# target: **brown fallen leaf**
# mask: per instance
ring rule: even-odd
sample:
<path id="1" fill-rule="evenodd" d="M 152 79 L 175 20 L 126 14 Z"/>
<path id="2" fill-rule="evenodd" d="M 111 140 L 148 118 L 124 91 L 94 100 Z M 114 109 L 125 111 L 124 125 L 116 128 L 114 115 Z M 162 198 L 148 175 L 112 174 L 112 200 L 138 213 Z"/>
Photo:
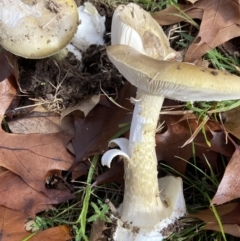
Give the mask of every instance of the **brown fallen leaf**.
<path id="1" fill-rule="evenodd" d="M 102 96 L 98 105 L 93 108 L 85 118 L 82 118 L 78 116 L 75 116 L 75 121 L 74 121 L 76 132 L 76 136 L 73 140 L 73 146 L 77 161 L 80 161 L 89 156 L 97 154 L 101 154 L 108 149 L 108 144 L 109 140 L 121 130 L 119 127 L 120 124 L 131 122 L 131 111 L 124 109 L 120 107 L 108 100 L 106 96 Z M 135 96 L 136 88 L 128 83 L 126 83 L 121 89 L 118 95 L 117 103 L 127 109 L 132 109 L 132 105 L 129 100 L 131 96 Z"/>
<path id="2" fill-rule="evenodd" d="M 239 203 L 228 203 L 230 204 L 226 204 L 219 206 L 215 207 L 220 218 L 225 233 L 238 237 L 240 237 L 240 233 L 239 216 Z M 193 214 L 189 214 L 188 216 L 193 218 L 197 218 L 205 222 L 206 226 L 205 224 L 204 230 L 212 230 L 220 232 L 221 230 L 217 220 L 212 210 L 210 209 L 205 209 L 207 210 L 200 211 L 197 213 Z"/>
<path id="3" fill-rule="evenodd" d="M 78 164 L 73 166 L 73 170 L 69 170 L 69 175 L 71 172 L 72 178 L 73 181 L 78 178 L 84 175 L 87 175 L 88 172 L 90 167 L 91 163 L 90 161 L 86 159 L 86 160 L 79 162 L 78 163 Z"/>
<path id="4" fill-rule="evenodd" d="M 1 81 L 5 79 L 12 74 L 12 69 L 9 63 L 8 64 L 8 60 L 6 56 L 6 50 L 2 49 L 0 49 L 0 70 L 1 68 L 0 73 L 0 81 Z"/>
<path id="5" fill-rule="evenodd" d="M 164 10 L 152 13 L 152 16 L 161 26 L 174 24 L 179 22 L 184 21 L 191 23 L 193 22 L 189 21 L 183 13 L 184 13 L 188 16 L 193 19 L 202 19 L 203 14 L 203 10 L 202 9 L 194 8 L 192 4 L 182 5 L 184 4 L 178 4 L 180 11 L 175 7 L 172 5 L 169 6 L 165 9 Z"/>
<path id="6" fill-rule="evenodd" d="M 104 220 L 98 219 L 97 220 L 93 222 L 91 229 L 90 238 L 89 236 L 89 241 L 107 241 L 107 237 L 104 236 L 102 232 L 107 229 L 109 229 L 105 224 Z"/>
<path id="7" fill-rule="evenodd" d="M 66 147 L 67 144 L 72 137 L 61 133 L 49 134 L 17 134 L 7 133 L 0 128 L 0 165 L 19 175 L 27 184 L 36 190 L 44 193 L 48 196 L 54 197 L 55 194 L 51 194 L 45 187 L 45 177 L 48 171 L 55 169 L 58 170 L 68 170 L 73 162 L 73 157 L 67 152 Z M 3 119 L 6 110 L 15 96 L 16 92 L 14 80 L 9 78 L 0 83 L 0 118 Z"/>
<path id="8" fill-rule="evenodd" d="M 211 133 L 212 137 L 209 139 L 208 140 L 210 141 L 211 147 L 210 149 L 215 152 L 219 153 L 228 157 L 231 157 L 233 154 L 235 150 L 235 146 L 231 143 L 233 142 L 227 141 L 227 140 L 226 133 L 225 133 L 222 131 L 212 131 L 211 129 L 207 130 Z M 195 144 L 199 146 L 206 147 L 206 148 L 208 147 L 206 142 L 203 136 L 198 136 L 195 140 Z M 226 140 L 227 142 L 226 144 Z"/>
<path id="9" fill-rule="evenodd" d="M 52 204 L 58 204 L 74 198 L 74 195 L 67 191 L 57 190 L 52 189 L 50 190 L 46 190 L 47 193 L 50 193 L 49 197 L 42 192 L 38 192 L 26 184 L 19 176 L 12 172 L 6 170 L 4 174 L 0 174 L 0 197 L 5 197 L 0 199 L 0 206 L 4 206 L 10 208 L 14 210 L 23 212 L 29 216 L 34 217 L 36 213 L 49 209 L 53 208 Z"/>
<path id="10" fill-rule="evenodd" d="M 210 50 L 226 42 L 227 41 L 240 35 L 240 30 L 239 26 L 240 22 L 239 13 L 240 15 L 239 0 L 233 0 L 230 1 L 226 0 L 202 0 L 197 2 L 193 5 L 190 4 L 186 5 L 180 5 L 181 10 L 185 12 L 189 16 L 193 18 L 202 18 L 199 32 L 195 39 L 190 46 L 187 51 L 184 61 L 193 63 Z M 166 25 L 166 16 L 171 16 L 175 15 L 175 17 L 168 17 L 168 24 L 172 24 L 178 22 L 186 20 L 182 17 L 183 15 L 176 8 L 172 7 L 162 12 L 153 14 L 153 16 L 158 22 L 161 26 L 164 22 Z M 181 16 L 176 16 L 177 13 Z"/>
<path id="11" fill-rule="evenodd" d="M 28 214 L 6 208 L 7 207 L 0 206 L 0 241 L 19 241 L 28 236 L 30 234 L 24 229 L 24 224 L 28 217 Z"/>
<path id="12" fill-rule="evenodd" d="M 226 121 L 224 123 L 224 128 L 225 126 L 226 130 L 239 139 L 240 139 L 240 106 L 238 107 L 233 109 L 226 112 L 225 111 Z"/>
<path id="13" fill-rule="evenodd" d="M 27 232 L 25 229 L 24 224 L 28 217 L 29 216 L 25 213 L 16 211 L 0 206 L 0 241 L 19 241 L 24 239 L 32 235 L 32 233 Z M 40 241 L 38 240 L 47 241 L 66 241 L 71 239 L 70 232 L 70 228 L 65 225 L 61 225 L 63 226 L 60 226 L 48 229 L 41 232 L 36 233 L 35 235 L 31 237 L 30 241 Z"/>
<path id="14" fill-rule="evenodd" d="M 100 95 L 95 95 L 93 96 L 88 98 L 81 101 L 76 105 L 70 108 L 68 108 L 62 111 L 61 114 L 61 120 L 66 116 L 71 113 L 75 111 L 77 111 L 81 112 L 83 117 L 86 117 L 91 110 L 97 105 L 100 100 Z"/>
<path id="15" fill-rule="evenodd" d="M 216 193 L 212 200 L 212 204 L 216 204 L 219 205 L 227 202 L 240 197 L 240 175 L 239 177 L 240 169 L 240 161 L 239 163 L 240 157 L 240 146 L 235 143 L 230 137 L 228 137 L 234 145 L 236 149 L 229 162 L 226 168 L 222 179 L 220 183 Z"/>
<path id="16" fill-rule="evenodd" d="M 9 171 L 3 167 L 0 166 L 0 176 L 6 173 L 6 171 Z"/>
<path id="17" fill-rule="evenodd" d="M 7 123 L 12 133 L 25 134 L 36 133 L 40 133 L 45 134 L 63 132 L 70 135 L 74 135 L 75 131 L 73 124 L 73 118 L 68 116 L 64 118 L 61 120 L 59 115 L 56 114 L 54 115 L 47 113 L 32 112 L 26 116 L 23 117 L 25 118 L 19 118 L 11 120 Z"/>
<path id="18" fill-rule="evenodd" d="M 193 156 L 193 152 L 191 143 L 183 147 L 182 147 L 185 142 L 191 137 L 191 132 L 193 133 L 197 126 L 197 119 L 183 120 L 179 122 L 182 117 L 181 116 L 167 115 L 162 116 L 162 121 L 165 121 L 167 129 L 164 133 L 156 134 L 156 151 L 158 160 L 165 161 L 167 165 L 178 171 L 179 173 L 184 174 L 186 169 L 187 161 Z M 207 167 L 205 157 L 214 168 L 217 158 L 217 152 L 213 151 L 212 152 L 212 148 L 208 147 L 201 131 L 194 140 L 195 146 L 195 155 L 199 157 L 204 165 Z M 210 132 L 207 132 L 208 140 L 209 138 L 210 142 L 212 137 Z M 176 157 L 182 158 L 180 159 Z"/>
<path id="19" fill-rule="evenodd" d="M 240 214 L 239 216 L 240 210 L 240 203 L 237 203 L 237 204 L 234 209 L 226 214 L 225 214 L 221 217 L 221 221 L 224 223 L 231 224 L 236 224 L 240 225 Z"/>
<path id="20" fill-rule="evenodd" d="M 123 161 L 120 161 L 118 162 L 102 174 L 98 176 L 97 177 L 95 181 L 92 185 L 93 186 L 101 185 L 106 183 L 115 182 L 119 183 L 123 185 L 124 183 L 124 165 Z"/>
<path id="21" fill-rule="evenodd" d="M 64 225 L 60 225 L 62 226 L 59 226 L 47 229 L 43 231 L 37 233 L 32 237 L 31 237 L 30 241 L 40 241 L 38 240 L 47 241 L 66 241 L 71 240 L 72 236 L 71 238 L 70 232 L 71 230 L 68 226 Z"/>
<path id="22" fill-rule="evenodd" d="M 205 0 L 201 0 L 194 5 L 194 9 L 195 8 L 203 9 L 204 12 L 199 32 L 195 39 L 188 49 L 184 61 L 187 62 L 193 62 L 197 60 L 202 57 L 205 53 L 227 41 L 240 35 L 240 30 L 239 26 L 240 22 L 240 15 L 239 0 L 233 0 L 230 1 L 226 0 L 210 0 L 212 1 Z"/>

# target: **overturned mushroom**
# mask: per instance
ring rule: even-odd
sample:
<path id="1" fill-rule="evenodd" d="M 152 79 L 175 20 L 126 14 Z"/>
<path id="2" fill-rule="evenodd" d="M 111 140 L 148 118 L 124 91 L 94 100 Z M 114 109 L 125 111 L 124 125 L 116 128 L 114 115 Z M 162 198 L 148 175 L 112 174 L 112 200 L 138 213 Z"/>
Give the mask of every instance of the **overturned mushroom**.
<path id="1" fill-rule="evenodd" d="M 78 14 L 76 5 L 74 0 L 40 0 L 36 1 L 24 0 L 2 0 L 0 3 L 0 29 L 1 33 L 0 40 L 0 44 L 6 49 L 16 55 L 28 58 L 41 58 L 49 56 L 59 51 L 69 43 L 77 30 L 78 22 Z"/>
<path id="2" fill-rule="evenodd" d="M 162 190 L 158 188 L 157 169 L 157 160 L 155 150 L 155 132 L 162 104 L 165 97 L 172 99 L 184 101 L 204 101 L 240 99 L 240 78 L 222 71 L 194 66 L 190 64 L 157 60 L 142 54 L 128 45 L 114 45 L 107 48 L 108 57 L 127 80 L 138 88 L 136 99 L 131 98 L 135 105 L 130 132 L 129 140 L 122 138 L 111 141 L 110 146 L 119 146 L 121 150 L 110 150 L 103 155 L 102 163 L 109 166 L 113 157 L 119 155 L 123 156 L 125 164 L 125 186 L 124 199 L 120 211 L 121 222 L 119 221 L 115 236 L 115 240 L 154 240 L 162 240 L 163 236 L 162 231 L 185 213 L 185 205 L 183 196 L 181 183 L 172 177 L 172 185 Z M 132 228 L 125 228 L 119 222 L 129 223 Z M 133 233 L 133 227 L 139 228 L 138 233 Z M 166 200 L 160 198 L 162 193 L 166 198 Z M 163 206 L 166 202 L 167 207 Z"/>

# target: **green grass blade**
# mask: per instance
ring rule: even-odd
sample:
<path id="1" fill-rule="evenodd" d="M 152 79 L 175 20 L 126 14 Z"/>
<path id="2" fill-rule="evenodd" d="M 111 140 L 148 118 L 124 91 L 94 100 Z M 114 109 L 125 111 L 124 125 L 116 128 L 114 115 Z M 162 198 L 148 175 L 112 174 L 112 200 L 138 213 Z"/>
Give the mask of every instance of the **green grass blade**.
<path id="1" fill-rule="evenodd" d="M 85 194 L 82 210 L 77 221 L 80 225 L 80 230 L 78 230 L 78 234 L 80 233 L 84 239 L 86 241 L 88 241 L 88 239 L 86 235 L 85 235 L 87 219 L 88 208 L 89 206 L 89 202 L 91 194 L 91 184 L 95 168 L 96 168 L 97 163 L 99 156 L 97 155 L 95 155 L 92 160 L 91 166 L 89 170 L 87 180 Z"/>

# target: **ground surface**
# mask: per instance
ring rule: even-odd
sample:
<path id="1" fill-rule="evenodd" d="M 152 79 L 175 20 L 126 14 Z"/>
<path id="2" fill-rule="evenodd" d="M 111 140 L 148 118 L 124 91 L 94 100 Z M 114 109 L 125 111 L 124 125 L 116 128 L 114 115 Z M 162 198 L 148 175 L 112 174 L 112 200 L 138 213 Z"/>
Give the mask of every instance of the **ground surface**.
<path id="1" fill-rule="evenodd" d="M 116 93 L 123 83 L 123 78 L 113 66 L 107 58 L 105 46 L 90 46 L 88 50 L 83 55 L 82 62 L 78 61 L 73 54 L 69 53 L 67 57 L 64 60 L 58 61 L 52 58 L 48 58 L 37 60 L 32 60 L 21 58 L 18 59 L 19 70 L 20 72 L 19 81 L 22 91 L 28 94 L 35 99 L 39 99 L 45 103 L 45 107 L 49 110 L 58 112 L 74 105 L 81 100 L 89 96 L 99 94 L 101 91 L 100 86 L 107 94 Z M 106 16 L 106 28 L 105 41 L 107 45 L 110 41 L 110 37 L 109 36 L 112 10 L 105 5 L 99 4 L 97 7 L 100 14 Z"/>

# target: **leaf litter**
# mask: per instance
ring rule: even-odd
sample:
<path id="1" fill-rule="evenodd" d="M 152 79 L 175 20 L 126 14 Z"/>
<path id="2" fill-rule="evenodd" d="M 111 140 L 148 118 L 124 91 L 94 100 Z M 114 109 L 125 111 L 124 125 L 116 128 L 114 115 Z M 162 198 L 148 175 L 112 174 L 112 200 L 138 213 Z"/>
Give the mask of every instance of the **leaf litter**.
<path id="1" fill-rule="evenodd" d="M 1 206 L 0 207 L 0 240 L 3 241 L 18 241 L 28 237 L 31 236 L 33 237 L 29 240 L 36 240 L 34 241 L 43 240 L 52 240 L 65 241 L 71 239 L 69 227 L 65 226 L 67 225 L 62 225 L 57 227 L 51 228 L 38 233 L 32 234 L 26 231 L 23 224 L 24 224 L 28 217 L 28 214 L 23 212 L 17 211 Z"/>
<path id="2" fill-rule="evenodd" d="M 238 203 L 230 203 L 219 206 L 216 207 L 217 212 L 221 220 L 222 225 L 225 233 L 230 234 L 236 237 L 240 237 L 239 220 L 238 221 L 239 212 L 239 208 L 240 204 Z M 212 210 L 213 209 L 207 209 L 194 214 L 190 214 L 187 216 L 199 219 L 205 222 L 206 226 L 205 224 L 204 230 L 212 230 L 216 231 L 221 232 L 221 230 L 218 222 Z"/>
<path id="3" fill-rule="evenodd" d="M 14 210 L 23 212 L 31 217 L 35 217 L 35 214 L 48 209 L 52 209 L 54 204 L 62 203 L 75 197 L 69 192 L 61 190 L 47 189 L 45 194 L 34 189 L 27 184 L 21 177 L 7 170 L 5 174 L 0 175 L 0 193 L 1 197 L 5 197 L 0 199 L 0 205 L 10 208 Z M 51 195 L 46 195 L 49 193 Z"/>
<path id="4" fill-rule="evenodd" d="M 73 157 L 66 151 L 66 146 L 72 137 L 61 133 L 47 134 L 30 134 L 26 135 L 7 133 L 0 128 L 1 136 L 0 146 L 1 152 L 0 165 L 21 176 L 26 183 L 36 190 L 46 192 L 45 187 L 45 182 L 44 182 L 46 174 L 49 170 L 57 169 L 62 170 L 68 170 L 73 161 Z M 16 90 L 10 81 L 7 79 L 0 83 L 0 101 L 1 99 L 0 114 L 1 118 L 3 119 L 6 110 L 15 96 Z"/>
<path id="5" fill-rule="evenodd" d="M 213 204 L 217 204 L 218 205 L 231 201 L 240 197 L 240 178 L 239 180 L 240 165 L 239 161 L 240 157 L 240 146 L 238 145 L 229 137 L 230 141 L 234 144 L 235 148 L 235 151 L 230 160 L 226 168 L 222 179 L 219 185 L 217 192 L 213 198 L 212 201 Z"/>
<path id="6" fill-rule="evenodd" d="M 118 93 L 117 102 L 128 109 L 133 109 L 128 99 L 136 93 L 134 88 L 126 84 L 121 88 L 123 78 L 115 73 L 119 82 L 115 85 L 109 85 L 103 80 L 110 78 L 102 73 L 91 76 L 88 72 L 98 68 L 104 70 L 105 66 L 101 61 L 92 65 L 92 58 L 97 59 L 95 55 L 104 55 L 101 48 L 92 47 L 85 58 L 86 63 L 84 67 L 75 64 L 74 71 L 82 67 L 84 78 L 88 78 L 88 84 L 80 77 L 84 83 L 82 87 L 83 95 L 79 94 L 79 84 L 68 64 L 59 65 L 50 58 L 45 62 L 41 61 L 29 63 L 20 67 L 20 78 L 17 77 L 23 90 L 31 93 L 33 99 L 37 99 L 50 109 L 58 112 L 66 107 L 73 106 L 81 100 L 88 100 L 89 96 L 96 94 L 99 98 L 86 112 L 78 106 L 65 114 L 72 115 L 74 119 L 75 135 L 73 140 L 74 130 L 69 137 L 62 130 L 59 116 L 53 117 L 48 114 L 43 117 L 23 117 L 23 122 L 16 120 L 23 129 L 30 129 L 30 124 L 23 123 L 25 118 L 32 119 L 33 126 L 31 130 L 19 131 L 19 133 L 43 133 L 41 134 L 20 134 L 6 133 L 1 128 L 1 153 L 0 164 L 11 171 L 0 173 L 1 182 L 0 191 L 5 196 L 12 193 L 17 194 L 4 200 L 0 204 L 15 210 L 22 210 L 34 216 L 35 213 L 51 207 L 54 204 L 68 200 L 74 196 L 67 190 L 49 190 L 45 188 L 45 181 L 48 172 L 54 170 L 60 176 L 60 170 L 73 170 L 73 179 L 86 174 L 89 168 L 88 157 L 95 154 L 101 154 L 107 150 L 108 141 L 120 130 L 119 125 L 131 121 L 131 113 L 114 105 L 104 96 L 100 96 L 100 86 L 106 91 Z M 202 19 L 199 33 L 185 55 L 185 61 L 192 62 L 197 60 L 210 49 L 223 43 L 234 37 L 239 36 L 239 29 L 235 29 L 239 22 L 237 14 L 239 4 L 236 0 L 231 2 L 222 0 L 218 1 L 214 0 L 210 3 L 205 0 L 198 0 L 195 4 L 181 5 L 181 9 L 191 17 Z M 206 143 L 205 136 L 200 132 L 195 139 L 196 154 L 207 168 L 207 163 L 204 162 L 205 158 L 211 163 L 212 167 L 217 167 L 218 153 L 231 157 L 232 156 L 216 195 L 213 201 L 218 204 L 226 202 L 239 197 L 236 188 L 239 182 L 233 178 L 238 170 L 239 148 L 237 144 L 230 142 L 226 145 L 226 134 L 221 128 L 216 130 L 209 121 L 206 127 L 207 137 L 211 144 L 210 148 Z M 165 121 L 165 130 L 156 134 L 156 149 L 159 160 L 164 161 L 180 173 L 185 173 L 187 163 L 193 156 L 191 144 L 181 148 L 184 142 L 190 138 L 192 133 L 198 126 L 198 117 L 182 120 L 182 116 L 174 116 L 166 115 L 161 118 Z M 96 178 L 94 185 L 115 181 L 122 183 L 123 179 L 123 167 L 118 160 L 115 166 Z M 2 117 L 16 94 L 16 90 L 12 86 L 9 79 L 1 83 L 0 90 L 2 105 L 0 109 Z M 234 211 L 238 211 L 238 206 L 231 209 L 226 208 L 222 215 L 220 211 L 225 231 L 238 237 L 239 233 L 233 226 L 238 224 Z M 161 14 L 165 14 L 165 24 L 182 21 L 182 17 L 172 15 L 173 7 L 165 12 L 153 14 L 160 23 Z M 0 63 L 4 67 L 0 77 L 4 79 L 12 73 L 3 53 Z M 52 122 L 58 128 L 52 133 L 52 127 L 42 127 L 36 128 L 38 118 L 46 123 Z M 6 216 L 0 215 L 1 220 L 5 219 L 1 233 L 3 238 L 6 232 L 10 232 Z M 72 139 L 76 159 L 66 151 L 66 145 Z M 220 231 L 218 223 L 210 224 L 208 219 L 203 219 L 207 224 L 205 228 Z M 12 212 L 11 220 L 17 212 L 3 207 L 3 212 Z M 17 196 L 19 188 L 26 190 L 21 195 Z M 24 196 L 27 196 L 31 193 L 31 198 L 24 203 Z M 28 215 L 19 213 L 19 218 L 25 219 Z M 231 133 L 235 134 L 237 127 L 232 127 Z M 229 175 L 231 188 L 227 191 Z M 57 104 L 54 100 L 59 100 L 57 107 L 48 103 Z M 70 63 L 76 61 L 69 56 Z M 73 95 L 67 96 L 66 89 Z M 19 65 L 26 60 L 18 60 Z M 54 76 L 55 82 L 49 82 Z M 29 64 L 30 69 L 23 69 Z M 8 184 L 6 189 L 3 184 Z M 15 201 L 18 196 L 19 202 Z M 56 195 L 58 199 L 54 202 Z M 221 210 L 221 206 L 217 209 Z"/>
<path id="7" fill-rule="evenodd" d="M 165 10 L 153 14 L 153 17 L 157 20 L 160 25 L 168 25 L 179 22 L 184 21 L 192 22 L 185 18 L 187 17 L 183 13 L 192 18 L 202 19 L 199 31 L 197 35 L 194 40 L 189 47 L 185 55 L 184 61 L 192 63 L 198 60 L 206 53 L 210 50 L 236 37 L 240 36 L 240 31 L 239 26 L 240 22 L 239 13 L 239 0 L 226 1 L 228 0 L 201 0 L 192 5 L 193 4 L 180 5 L 180 10 L 172 6 Z"/>
<path id="8" fill-rule="evenodd" d="M 28 114 L 21 118 L 15 118 L 9 121 L 8 120 L 8 125 L 11 132 L 16 134 L 17 133 L 21 134 L 40 133 L 45 134 L 62 132 L 70 135 L 74 135 L 75 134 L 75 130 L 73 124 L 73 118 L 69 116 L 65 117 L 62 121 L 59 115 L 54 114 L 50 113 L 32 112 Z"/>

